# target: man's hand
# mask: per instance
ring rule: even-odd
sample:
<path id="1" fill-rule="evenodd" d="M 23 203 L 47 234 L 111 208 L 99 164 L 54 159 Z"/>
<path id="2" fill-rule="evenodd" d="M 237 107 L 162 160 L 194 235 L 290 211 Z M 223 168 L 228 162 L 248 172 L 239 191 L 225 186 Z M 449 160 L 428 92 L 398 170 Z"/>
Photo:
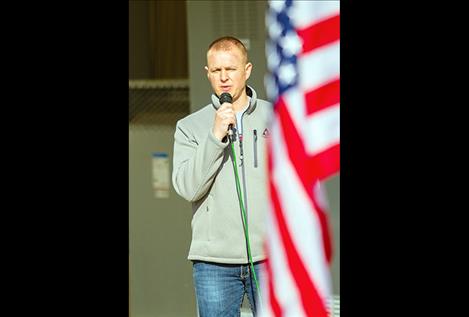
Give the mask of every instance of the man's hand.
<path id="1" fill-rule="evenodd" d="M 212 131 L 214 135 L 217 139 L 221 141 L 225 137 L 228 132 L 228 128 L 230 124 L 235 125 L 236 119 L 232 104 L 224 102 L 216 112 L 215 115 L 214 125 Z"/>

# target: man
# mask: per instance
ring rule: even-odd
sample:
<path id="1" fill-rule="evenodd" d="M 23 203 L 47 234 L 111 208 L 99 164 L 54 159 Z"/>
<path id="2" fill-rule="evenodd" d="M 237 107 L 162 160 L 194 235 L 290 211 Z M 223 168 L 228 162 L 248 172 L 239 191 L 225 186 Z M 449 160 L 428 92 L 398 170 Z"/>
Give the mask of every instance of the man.
<path id="1" fill-rule="evenodd" d="M 235 37 L 222 37 L 211 43 L 207 52 L 207 76 L 214 92 L 211 97 L 211 103 L 198 111 L 178 121 L 175 134 L 172 180 L 177 193 L 192 203 L 193 214 L 192 223 L 192 239 L 188 257 L 193 263 L 193 274 L 199 315 L 203 317 L 239 316 L 243 297 L 246 292 L 254 315 L 259 309 L 257 287 L 260 286 L 265 256 L 263 250 L 263 236 L 268 205 L 265 150 L 268 133 L 267 128 L 272 108 L 271 103 L 258 99 L 255 90 L 246 83 L 250 76 L 253 65 L 249 62 L 245 46 Z M 220 105 L 220 96 L 227 92 L 233 100 L 223 101 Z M 232 140 L 227 135 L 230 126 L 234 132 Z M 254 264 L 255 275 L 249 264 L 251 259 Z M 238 184 L 235 176 L 237 171 L 239 176 Z M 247 235 L 245 231 L 245 218 L 247 222 Z"/>

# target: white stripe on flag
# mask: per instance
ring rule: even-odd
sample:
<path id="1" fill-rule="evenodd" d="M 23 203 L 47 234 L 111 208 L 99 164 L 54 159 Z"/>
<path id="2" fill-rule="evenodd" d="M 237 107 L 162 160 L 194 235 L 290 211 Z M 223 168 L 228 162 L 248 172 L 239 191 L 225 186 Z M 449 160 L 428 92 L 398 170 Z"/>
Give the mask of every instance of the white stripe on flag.
<path id="1" fill-rule="evenodd" d="M 303 307 L 299 295 L 298 290 L 292 276 L 284 250 L 277 228 L 277 224 L 273 221 L 273 216 L 269 216 L 267 220 L 267 225 L 269 229 L 267 232 L 267 237 L 269 245 L 269 259 L 274 280 L 273 281 L 274 292 L 281 308 L 284 316 L 299 316 L 297 317 L 305 316 L 305 313 L 302 308 Z M 269 207 L 273 210 L 272 206 Z"/>
<path id="2" fill-rule="evenodd" d="M 295 28 L 300 29 L 304 28 L 312 24 L 314 24 L 332 16 L 339 14 L 340 8 L 340 1 L 317 1 L 320 3 L 316 3 L 316 1 L 294 1 L 292 7 L 289 12 L 289 16 Z"/>
<path id="3" fill-rule="evenodd" d="M 338 103 L 336 105 L 328 107 L 314 113 L 307 118 L 304 132 L 307 137 L 303 139 L 305 143 L 307 154 L 314 155 L 327 149 L 336 144 L 340 143 L 340 107 Z"/>
<path id="4" fill-rule="evenodd" d="M 305 101 L 304 95 L 297 88 L 290 88 L 284 95 L 285 104 L 305 147 L 307 154 L 314 155 L 340 142 L 340 104 L 337 104 L 318 111 L 309 116 L 306 116 Z"/>
<path id="5" fill-rule="evenodd" d="M 284 143 L 283 135 L 282 137 L 278 117 L 273 120 L 272 137 L 277 142 L 273 142 L 273 179 L 276 185 L 280 202 L 289 232 L 304 265 L 320 296 L 324 299 L 329 296 L 330 292 L 329 268 L 325 256 L 320 221 L 309 198 L 296 173 L 287 155 L 288 151 Z"/>
<path id="6" fill-rule="evenodd" d="M 326 83 L 340 76 L 340 41 L 335 41 L 331 43 L 308 53 L 298 59 L 299 83 L 300 87 L 306 92 L 313 90 Z"/>
<path id="7" fill-rule="evenodd" d="M 285 103 L 289 113 L 295 125 L 295 126 L 299 133 L 301 138 L 303 139 L 305 126 L 306 120 L 307 119 L 306 112 L 305 97 L 303 93 L 296 87 L 292 87 L 287 91 L 283 94 Z"/>

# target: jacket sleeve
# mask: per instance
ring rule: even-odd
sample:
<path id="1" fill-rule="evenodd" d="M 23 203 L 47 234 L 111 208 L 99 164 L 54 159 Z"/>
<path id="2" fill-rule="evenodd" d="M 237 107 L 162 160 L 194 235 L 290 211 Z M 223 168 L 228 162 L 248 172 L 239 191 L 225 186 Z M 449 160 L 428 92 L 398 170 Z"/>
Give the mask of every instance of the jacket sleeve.
<path id="1" fill-rule="evenodd" d="M 224 143 L 215 138 L 211 130 L 207 132 L 206 137 L 202 137 L 199 141 L 182 123 L 178 122 L 176 126 L 174 148 L 173 160 L 172 183 L 177 193 L 185 199 L 191 202 L 197 201 L 205 195 L 209 189 L 223 161 L 224 151 L 229 142 Z"/>

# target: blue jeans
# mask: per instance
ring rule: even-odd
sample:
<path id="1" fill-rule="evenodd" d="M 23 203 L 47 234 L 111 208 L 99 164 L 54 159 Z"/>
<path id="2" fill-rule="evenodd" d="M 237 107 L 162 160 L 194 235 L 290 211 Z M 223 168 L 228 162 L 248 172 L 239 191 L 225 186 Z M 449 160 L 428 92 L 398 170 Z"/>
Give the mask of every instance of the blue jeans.
<path id="1" fill-rule="evenodd" d="M 209 263 L 209 262 L 194 261 L 193 266 L 193 277 L 195 286 L 196 298 L 200 317 L 236 317 L 240 316 L 240 309 L 245 292 L 247 293 L 250 306 L 254 316 L 259 309 L 260 305 L 254 276 L 251 277 L 249 265 Z M 265 266 L 264 262 L 256 262 L 254 267 L 259 287 L 261 287 Z"/>

